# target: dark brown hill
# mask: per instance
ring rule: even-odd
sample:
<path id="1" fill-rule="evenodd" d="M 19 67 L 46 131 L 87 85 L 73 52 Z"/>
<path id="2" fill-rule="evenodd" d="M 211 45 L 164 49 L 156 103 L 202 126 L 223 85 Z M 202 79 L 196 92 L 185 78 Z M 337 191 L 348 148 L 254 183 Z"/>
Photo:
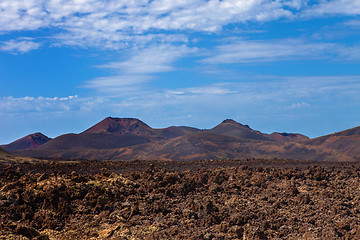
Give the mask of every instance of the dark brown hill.
<path id="1" fill-rule="evenodd" d="M 280 142 L 295 142 L 307 140 L 310 138 L 306 136 L 301 134 L 295 133 L 283 133 L 275 132 L 267 136 L 271 139 Z"/>
<path id="2" fill-rule="evenodd" d="M 199 129 L 183 126 L 174 126 L 166 128 L 160 129 L 154 129 L 149 126 L 145 123 L 138 119 L 134 118 L 116 118 L 108 117 L 92 127 L 83 132 L 82 134 L 87 133 L 106 133 L 119 135 L 121 134 L 130 133 L 149 140 L 151 141 L 155 141 L 164 139 L 168 139 L 185 135 L 194 132 L 199 131 Z"/>
<path id="3" fill-rule="evenodd" d="M 337 160 L 336 155 L 329 151 L 324 151 L 320 148 L 305 145 L 301 143 L 286 143 L 271 141 L 254 140 L 209 133 L 204 131 L 168 140 L 155 143 L 150 143 L 116 150 L 117 159 L 136 159 L 149 160 L 153 159 L 166 160 L 189 160 L 212 159 L 233 159 L 256 158 L 277 158 L 303 160 L 318 160 L 316 161 L 328 160 L 332 161 Z M 345 156 L 341 159 L 351 161 L 354 159 Z"/>
<path id="4" fill-rule="evenodd" d="M 35 149 L 51 140 L 51 138 L 49 138 L 43 134 L 38 132 L 38 133 L 31 134 L 26 136 L 11 143 L 6 145 L 1 146 L 6 150 L 10 152 L 12 152 L 20 150 L 24 150 Z"/>
<path id="5" fill-rule="evenodd" d="M 7 151 L 0 147 L 0 155 L 4 155 L 9 154 Z"/>
<path id="6" fill-rule="evenodd" d="M 204 130 L 188 127 L 172 127 L 161 129 L 153 129 L 138 119 L 130 118 L 107 118 L 80 134 L 67 134 L 54 139 L 35 149 L 23 151 L 16 151 L 16 155 L 45 158 L 77 158 L 95 160 L 115 159 L 132 160 L 136 159 L 147 160 L 161 159 L 166 160 L 229 159 L 260 158 L 278 158 L 302 160 L 331 161 L 353 161 L 360 160 L 360 127 L 306 141 L 307 137 L 300 134 L 278 133 L 264 134 L 249 127 L 228 119 L 212 129 Z"/>
<path id="7" fill-rule="evenodd" d="M 191 127 L 183 126 L 171 126 L 171 127 L 160 129 L 154 129 L 155 133 L 159 136 L 165 139 L 169 139 L 177 137 L 186 135 L 192 133 L 200 131 L 199 129 Z"/>
<path id="8" fill-rule="evenodd" d="M 120 134 L 122 135 L 103 133 L 84 133 L 80 134 L 66 134 L 58 137 L 38 148 L 39 151 L 56 150 L 84 149 L 109 149 L 129 146 L 134 145 L 141 144 L 149 142 L 149 141 L 134 134 L 128 133 Z"/>
<path id="9" fill-rule="evenodd" d="M 215 127 L 211 129 L 207 130 L 205 130 L 206 132 L 216 134 L 239 138 L 256 140 L 273 141 L 264 134 L 258 131 L 256 131 L 252 129 L 247 125 L 243 125 L 231 119 L 227 119 Z"/>
<path id="10" fill-rule="evenodd" d="M 129 133 L 133 134 L 150 139 L 154 139 L 158 138 L 157 134 L 155 133 L 153 129 L 146 124 L 140 120 L 135 118 L 116 118 L 108 117 L 103 120 L 82 133 L 99 133 L 120 134 Z"/>
<path id="11" fill-rule="evenodd" d="M 357 127 L 350 129 L 317 138 L 311 139 L 305 142 L 307 145 L 319 147 L 325 149 L 329 151 L 335 151 L 340 154 L 345 155 L 352 156 L 355 160 L 360 160 L 360 127 Z"/>
<path id="12" fill-rule="evenodd" d="M 61 150 L 55 149 L 44 152 L 37 149 L 23 152 L 22 155 L 37 157 L 68 158 L 77 158 L 93 160 L 133 160 L 137 159 L 142 160 L 179 160 L 183 161 L 192 160 L 229 159 L 260 158 L 264 159 L 275 158 L 302 160 L 312 160 L 321 161 L 325 160 L 332 161 L 354 161 L 354 159 L 348 156 L 339 154 L 336 152 L 325 150 L 319 147 L 306 145 L 302 143 L 294 142 L 289 143 L 270 141 L 254 140 L 215 134 L 200 131 L 195 133 L 171 139 L 114 149 L 84 149 L 80 151 L 76 149 Z"/>

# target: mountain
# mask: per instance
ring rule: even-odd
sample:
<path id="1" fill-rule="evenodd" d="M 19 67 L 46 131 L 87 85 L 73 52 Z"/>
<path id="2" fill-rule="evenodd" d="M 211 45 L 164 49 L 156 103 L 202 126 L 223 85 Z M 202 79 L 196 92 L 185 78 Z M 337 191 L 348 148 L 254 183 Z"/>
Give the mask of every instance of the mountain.
<path id="1" fill-rule="evenodd" d="M 51 140 L 51 138 L 49 138 L 43 134 L 38 132 L 33 134 L 28 135 L 9 144 L 1 146 L 4 148 L 4 149 L 10 152 L 12 152 L 20 150 L 24 150 L 35 149 Z"/>
<path id="2" fill-rule="evenodd" d="M 199 129 L 191 127 L 183 126 L 171 126 L 171 127 L 160 129 L 154 129 L 155 133 L 162 138 L 167 139 L 175 138 L 181 136 L 200 131 Z"/>
<path id="3" fill-rule="evenodd" d="M 200 131 L 175 138 L 142 144 L 112 149 L 84 149 L 80 151 L 75 149 L 53 149 L 45 152 L 38 149 L 27 151 L 22 153 L 23 155 L 44 158 L 44 157 L 59 158 L 77 158 L 93 160 L 132 160 L 136 159 L 141 160 L 177 160 L 186 161 L 190 160 L 229 159 L 260 158 L 277 158 L 303 160 L 315 160 L 319 161 L 328 160 L 333 161 L 337 160 L 337 155 L 330 151 L 324 151 L 320 148 L 305 145 L 301 143 L 290 142 L 292 143 L 247 139 L 210 133 L 204 131 Z M 343 156 L 341 160 L 353 161 L 351 157 Z"/>
<path id="4" fill-rule="evenodd" d="M 145 134 L 153 135 L 153 133 L 152 128 L 140 120 L 135 118 L 116 118 L 108 117 L 103 120 L 95 125 L 84 131 L 83 133 L 106 133 L 117 134 L 130 133 L 142 135 L 147 135 Z"/>
<path id="5" fill-rule="evenodd" d="M 288 133 L 282 132 L 284 133 L 275 132 L 271 134 L 267 137 L 275 141 L 282 142 L 293 142 L 304 141 L 309 139 L 310 138 L 306 136 L 301 134 L 295 133 Z"/>
<path id="6" fill-rule="evenodd" d="M 277 133 L 267 134 L 254 130 L 247 126 L 230 119 L 225 120 L 212 129 L 204 130 L 183 126 L 176 126 L 158 129 L 152 128 L 140 120 L 133 118 L 110 118 L 105 119 L 79 134 L 66 134 L 58 137 L 34 149 L 15 151 L 16 155 L 43 158 L 77 158 L 93 160 L 132 160 L 136 159 L 147 160 L 188 160 L 211 159 L 275 158 L 280 158 L 301 160 L 334 161 L 355 161 L 360 160 L 360 127 L 309 140 L 305 135 L 290 133 Z"/>
<path id="7" fill-rule="evenodd" d="M 84 158 L 89 158 L 87 152 L 93 149 L 99 150 L 100 149 L 113 149 L 148 143 L 149 142 L 156 142 L 162 140 L 169 139 L 185 135 L 189 133 L 200 131 L 199 129 L 183 126 L 177 127 L 175 126 L 162 129 L 153 129 L 146 124 L 139 120 L 134 118 L 113 118 L 109 117 L 105 119 L 79 134 L 68 134 L 62 135 L 44 144 L 33 152 L 35 156 L 48 157 L 56 155 L 56 157 L 58 152 L 65 152 L 65 155 L 71 157 L 74 155 Z M 24 154 L 23 151 L 18 151 L 17 154 Z M 37 156 L 35 152 L 41 154 Z M 77 154 L 68 154 L 72 152 Z M 32 156 L 31 154 L 27 156 Z"/>
<path id="8" fill-rule="evenodd" d="M 221 123 L 213 128 L 205 131 L 208 133 L 210 133 L 233 137 L 256 140 L 273 141 L 264 134 L 258 131 L 256 131 L 252 129 L 247 125 L 243 125 L 231 119 L 226 119 Z"/>
<path id="9" fill-rule="evenodd" d="M 356 160 L 360 160 L 360 127 L 356 127 L 351 129 L 350 129 L 320 137 L 308 140 L 305 143 L 310 146 L 314 146 L 329 150 L 330 151 L 335 151 L 340 154 L 351 156 Z"/>
<path id="10" fill-rule="evenodd" d="M 190 133 L 194 132 L 199 131 L 199 129 L 183 126 L 174 126 L 162 129 L 154 129 L 149 126 L 145 123 L 138 119 L 134 118 L 116 118 L 108 117 L 103 120 L 97 124 L 91 127 L 81 134 L 92 133 L 106 133 L 118 135 L 127 133 L 136 135 L 150 141 L 168 139 L 184 135 Z"/>
<path id="11" fill-rule="evenodd" d="M 0 147 L 0 156 L 8 155 L 9 153 L 7 151 Z"/>
<path id="12" fill-rule="evenodd" d="M 133 145 L 141 144 L 149 142 L 149 141 L 134 134 L 129 133 L 125 133 L 120 135 L 113 134 L 99 133 L 84 133 L 80 134 L 68 134 L 62 135 L 45 144 L 38 148 L 38 150 L 43 151 L 54 149 L 60 150 L 79 149 L 109 149 L 123 147 Z"/>

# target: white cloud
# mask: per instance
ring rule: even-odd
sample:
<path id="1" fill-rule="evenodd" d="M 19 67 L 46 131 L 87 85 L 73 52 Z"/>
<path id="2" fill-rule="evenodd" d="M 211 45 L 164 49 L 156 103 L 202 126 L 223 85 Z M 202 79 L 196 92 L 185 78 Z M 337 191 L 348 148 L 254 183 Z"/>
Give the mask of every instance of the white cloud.
<path id="1" fill-rule="evenodd" d="M 344 25 L 348 27 L 356 28 L 360 28 L 360 20 L 351 20 L 346 22 L 342 25 Z"/>
<path id="2" fill-rule="evenodd" d="M 319 17 L 325 15 L 359 15 L 360 13 L 360 1 L 356 0 L 332 0 L 328 1 L 318 1 L 321 3 L 313 5 L 308 9 L 305 10 L 301 15 L 305 16 L 306 17 Z"/>
<path id="3" fill-rule="evenodd" d="M 154 38 L 164 39 L 166 41 L 179 41 L 178 34 L 171 33 L 162 34 L 161 31 L 198 31 L 213 32 L 219 30 L 226 24 L 251 21 L 258 21 L 262 22 L 292 15 L 288 7 L 296 9 L 301 5 L 295 1 L 247 0 L 225 0 L 221 1 L 213 0 L 178 0 L 174 1 L 160 0 L 149 1 L 145 0 L 131 1 L 65 0 L 20 0 L 6 0 L 0 2 L 0 32 L 4 32 L 50 28 L 58 30 L 58 34 L 54 36 L 58 44 L 92 46 L 104 48 L 108 47 L 118 49 L 130 44 L 134 41 L 150 41 Z"/>
<path id="4" fill-rule="evenodd" d="M 109 69 L 115 73 L 112 76 L 93 79 L 86 84 L 86 87 L 95 89 L 101 92 L 110 93 L 130 93 L 134 91 L 139 91 L 140 85 L 152 79 L 155 74 L 172 71 L 176 69 L 171 65 L 180 58 L 197 52 L 197 48 L 190 48 L 184 45 L 177 46 L 164 44 L 166 45 L 157 45 L 144 49 L 136 50 L 132 52 L 129 59 L 122 61 L 108 63 L 98 67 Z"/>
<path id="5" fill-rule="evenodd" d="M 305 102 L 296 102 L 298 103 L 294 103 L 290 105 L 291 110 L 292 109 L 295 109 L 308 107 L 311 105 Z"/>
<path id="6" fill-rule="evenodd" d="M 116 107 L 125 107 L 129 112 L 132 109 L 146 111 L 146 109 L 162 109 L 165 111 L 175 109 L 183 114 L 188 113 L 192 114 L 197 111 L 209 110 L 218 111 L 228 110 L 228 114 L 232 111 L 235 113 L 247 109 L 268 109 L 285 111 L 289 111 L 301 108 L 313 108 L 315 112 L 317 107 L 322 106 L 322 108 L 332 108 L 331 104 L 343 104 L 349 101 L 360 101 L 360 76 L 313 76 L 301 77 L 260 76 L 241 82 L 233 82 L 212 84 L 199 87 L 172 89 L 148 93 L 140 95 L 134 95 L 130 98 L 122 99 L 120 104 Z"/>
<path id="7" fill-rule="evenodd" d="M 90 111 L 97 107 L 101 104 L 106 101 L 106 99 L 100 98 L 80 98 L 76 95 L 72 96 L 62 97 L 28 97 L 30 96 L 16 98 L 14 97 L 4 97 L 0 98 L 0 114 L 32 114 L 36 113 L 40 114 L 50 114 L 54 113 L 59 115 L 70 114 L 74 112 L 83 111 Z"/>
<path id="8" fill-rule="evenodd" d="M 240 39 L 241 40 L 235 40 L 231 43 L 218 46 L 212 55 L 200 61 L 202 62 L 215 64 L 219 63 L 223 64 L 240 63 L 263 62 L 270 61 L 295 60 L 300 59 L 318 59 L 327 58 L 335 60 L 360 60 L 360 54 L 357 50 L 360 46 L 346 46 L 336 43 L 316 42 L 309 42 L 302 39 L 290 39 L 264 40 L 248 40 L 248 41 Z"/>
<path id="9" fill-rule="evenodd" d="M 25 53 L 39 48 L 41 44 L 36 42 L 32 41 L 32 39 L 24 38 L 20 38 L 16 40 L 11 40 L 3 42 L 0 43 L 0 50 L 3 51 L 7 51 L 15 54 L 20 53 Z"/>

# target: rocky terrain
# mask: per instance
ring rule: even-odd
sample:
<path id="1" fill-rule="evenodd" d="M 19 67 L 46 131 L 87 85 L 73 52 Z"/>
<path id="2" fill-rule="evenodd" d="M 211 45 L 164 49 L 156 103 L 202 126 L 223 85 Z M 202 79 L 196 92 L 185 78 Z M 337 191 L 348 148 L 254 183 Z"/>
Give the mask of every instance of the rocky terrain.
<path id="1" fill-rule="evenodd" d="M 0 164 L 0 239 L 360 239 L 360 164 L 350 163 L 297 161 L 273 159 L 245 159 L 243 160 L 218 160 L 177 162 L 173 161 L 101 161 L 61 161 L 57 160 L 33 164 L 26 163 L 10 164 Z"/>

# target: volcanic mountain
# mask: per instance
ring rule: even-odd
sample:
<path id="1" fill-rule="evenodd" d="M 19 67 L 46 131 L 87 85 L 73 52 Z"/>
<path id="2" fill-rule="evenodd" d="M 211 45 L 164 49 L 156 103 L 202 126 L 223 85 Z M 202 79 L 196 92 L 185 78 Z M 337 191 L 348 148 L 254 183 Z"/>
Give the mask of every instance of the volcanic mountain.
<path id="1" fill-rule="evenodd" d="M 247 125 L 243 125 L 231 119 L 227 119 L 215 127 L 206 131 L 206 132 L 216 134 L 246 139 L 260 140 L 269 141 L 273 141 L 264 134 L 258 131 L 256 131 L 252 129 Z"/>
<path id="2" fill-rule="evenodd" d="M 11 143 L 9 144 L 1 146 L 6 150 L 10 152 L 21 150 L 26 150 L 38 148 L 40 146 L 46 143 L 52 139 L 50 138 L 49 138 L 43 134 L 38 132 L 26 136 Z"/>
<path id="3" fill-rule="evenodd" d="M 180 127 L 174 126 L 162 129 L 154 129 L 149 126 L 140 120 L 135 118 L 115 118 L 109 117 L 83 132 L 82 134 L 91 133 L 108 133 L 117 135 L 124 134 L 133 134 L 137 136 L 141 137 L 150 141 L 168 139 L 176 137 L 185 135 L 189 133 L 199 131 L 199 129 L 189 127 L 181 126 Z"/>
<path id="4" fill-rule="evenodd" d="M 143 122 L 134 118 L 114 118 L 108 117 L 90 128 L 79 134 L 67 134 L 59 136 L 40 147 L 33 152 L 40 153 L 40 156 L 45 157 L 57 155 L 60 153 L 70 158 L 71 158 L 75 155 L 81 158 L 89 158 L 87 153 L 92 149 L 113 149 L 120 148 L 142 144 L 150 142 L 155 142 L 176 137 L 181 136 L 194 132 L 199 131 L 199 129 L 188 127 L 175 127 L 175 126 L 162 129 L 153 129 Z"/>
<path id="5" fill-rule="evenodd" d="M 212 129 L 204 130 L 188 127 L 171 127 L 160 129 L 154 129 L 136 118 L 113 118 L 109 117 L 79 134 L 68 134 L 60 136 L 35 149 L 15 152 L 17 155 L 46 158 L 76 158 L 96 160 L 114 159 L 131 160 L 135 159 L 148 160 L 160 159 L 165 160 L 221 159 L 228 158 L 233 159 L 256 158 L 281 158 L 303 160 L 359 161 L 360 151 L 359 147 L 360 135 L 360 127 L 318 138 L 309 140 L 306 136 L 300 134 L 286 133 L 277 133 L 267 134 L 254 130 L 247 126 L 230 119 L 224 121 Z"/>
<path id="6" fill-rule="evenodd" d="M 317 138 L 311 139 L 305 142 L 307 145 L 319 147 L 326 149 L 330 151 L 335 151 L 340 154 L 345 155 L 352 156 L 356 160 L 360 160 L 360 127 L 356 127 L 351 129 L 350 129 L 323 136 Z"/>
<path id="7" fill-rule="evenodd" d="M 309 139 L 310 138 L 306 136 L 301 134 L 295 133 L 288 133 L 282 132 L 284 133 L 275 132 L 267 136 L 269 138 L 275 141 L 282 142 L 295 142 L 304 141 Z"/>

